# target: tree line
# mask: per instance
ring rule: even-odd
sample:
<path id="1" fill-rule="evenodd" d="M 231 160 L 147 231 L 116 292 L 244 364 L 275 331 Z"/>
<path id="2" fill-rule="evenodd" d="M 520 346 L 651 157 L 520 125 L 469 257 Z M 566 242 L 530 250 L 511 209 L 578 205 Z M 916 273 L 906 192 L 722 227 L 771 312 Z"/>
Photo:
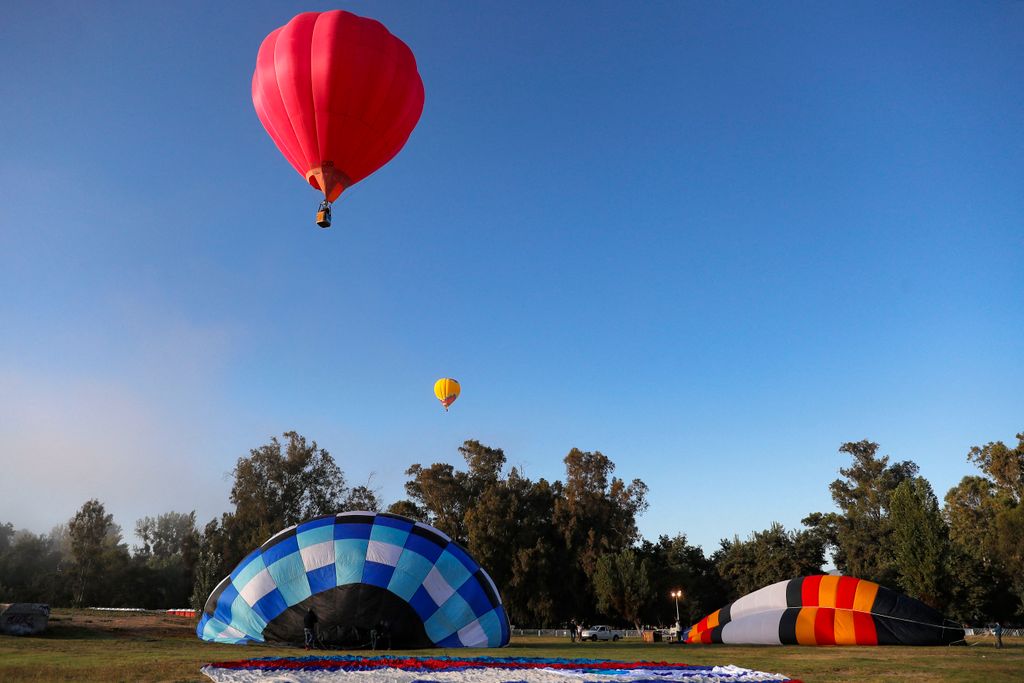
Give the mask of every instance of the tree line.
<path id="1" fill-rule="evenodd" d="M 971 448 L 966 459 L 978 469 L 947 492 L 941 504 L 916 464 L 879 455 L 879 444 L 867 440 L 844 443 L 839 450 L 850 462 L 829 486 L 835 510 L 809 513 L 793 531 L 776 522 L 744 538 L 723 539 L 710 554 L 689 542 L 684 532 L 651 540 L 641 537 L 636 520 L 647 508 L 647 484 L 615 477 L 615 464 L 601 452 L 572 449 L 564 458 L 563 480 L 532 479 L 508 464 L 504 451 L 469 439 L 459 449 L 464 466 L 449 463 L 413 464 L 406 471 L 405 497 L 385 509 L 433 525 L 464 545 L 496 581 L 513 625 L 556 627 L 571 620 L 663 624 L 675 622 L 675 604 L 668 594 L 681 588 L 680 618 L 684 626 L 744 594 L 777 581 L 822 572 L 829 557 L 840 572 L 899 589 L 965 624 L 1024 619 L 1024 432 L 1014 448 L 998 441 Z M 232 471 L 231 510 L 199 527 L 195 513 L 170 512 L 136 521 L 135 534 L 141 543 L 129 549 L 121 530 L 99 500 L 88 500 L 68 522 L 41 536 L 0 523 L 0 601 L 36 601 L 65 606 L 201 607 L 214 587 L 246 555 L 276 531 L 315 516 L 350 510 L 383 510 L 377 494 L 369 484 L 350 486 L 334 458 L 324 449 L 293 431 L 240 457 Z"/>

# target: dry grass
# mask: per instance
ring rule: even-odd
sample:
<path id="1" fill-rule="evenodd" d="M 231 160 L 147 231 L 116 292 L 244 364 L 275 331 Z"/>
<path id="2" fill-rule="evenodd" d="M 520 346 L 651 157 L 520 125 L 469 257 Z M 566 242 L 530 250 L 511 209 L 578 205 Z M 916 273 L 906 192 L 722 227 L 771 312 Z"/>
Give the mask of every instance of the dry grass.
<path id="1" fill-rule="evenodd" d="M 1006 639 L 1006 648 L 996 651 L 990 638 L 970 647 L 903 648 L 891 647 L 867 648 L 843 647 L 824 648 L 672 645 L 661 643 L 577 643 L 547 638 L 518 638 L 505 650 L 459 650 L 447 654 L 549 657 L 575 657 L 682 662 L 693 664 L 730 664 L 789 675 L 807 683 L 909 681 L 948 681 L 980 683 L 1024 681 L 1024 639 Z M 55 609 L 48 630 L 43 636 L 28 638 L 0 636 L 0 681 L 209 681 L 198 672 L 204 663 L 268 656 L 299 656 L 306 653 L 297 648 L 217 645 L 201 642 L 194 636 L 194 623 L 189 619 L 158 614 L 112 613 Z M 418 651 L 414 654 L 442 654 L 438 651 Z"/>

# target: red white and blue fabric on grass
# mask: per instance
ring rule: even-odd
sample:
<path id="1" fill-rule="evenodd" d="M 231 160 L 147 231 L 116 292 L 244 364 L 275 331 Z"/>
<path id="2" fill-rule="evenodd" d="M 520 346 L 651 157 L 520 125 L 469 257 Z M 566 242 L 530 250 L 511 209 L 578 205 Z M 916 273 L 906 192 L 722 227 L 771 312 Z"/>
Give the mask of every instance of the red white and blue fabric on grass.
<path id="1" fill-rule="evenodd" d="M 329 657 L 263 658 L 209 664 L 202 669 L 203 673 L 218 683 L 254 683 L 260 681 L 275 681 L 293 683 L 318 683 L 360 681 L 403 683 L 432 682 L 471 683 L 717 683 L 798 682 L 785 676 L 729 666 L 699 666 L 662 662 L 628 662 L 588 659 L 538 658 L 501 658 L 415 657 L 389 656 L 367 657 L 346 655 Z"/>

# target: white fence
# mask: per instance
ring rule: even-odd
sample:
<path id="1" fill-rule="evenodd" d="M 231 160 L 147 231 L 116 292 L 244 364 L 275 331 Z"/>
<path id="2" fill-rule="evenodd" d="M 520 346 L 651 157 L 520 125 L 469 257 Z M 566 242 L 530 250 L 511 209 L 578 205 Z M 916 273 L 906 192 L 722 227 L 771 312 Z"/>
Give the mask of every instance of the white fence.
<path id="1" fill-rule="evenodd" d="M 965 634 L 969 636 L 985 636 L 994 635 L 991 628 L 965 628 Z M 1004 628 L 1002 634 L 1004 636 L 1024 637 L 1024 629 L 1014 629 Z"/>
<path id="2" fill-rule="evenodd" d="M 510 633 L 514 636 L 556 637 L 569 639 L 569 629 L 529 629 L 513 628 Z M 634 629 L 623 630 L 623 638 L 641 638 L 640 632 Z"/>

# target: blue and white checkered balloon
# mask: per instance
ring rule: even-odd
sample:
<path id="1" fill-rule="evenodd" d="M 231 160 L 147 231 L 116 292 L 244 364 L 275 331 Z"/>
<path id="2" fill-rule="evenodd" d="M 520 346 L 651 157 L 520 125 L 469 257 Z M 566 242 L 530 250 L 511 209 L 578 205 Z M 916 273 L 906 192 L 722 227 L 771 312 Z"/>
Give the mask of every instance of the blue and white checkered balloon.
<path id="1" fill-rule="evenodd" d="M 397 515 L 366 512 L 350 512 L 316 518 L 279 532 L 241 561 L 234 571 L 217 586 L 208 600 L 196 632 L 202 640 L 232 643 L 280 641 L 302 641 L 302 616 L 310 607 L 317 611 L 322 632 L 340 634 L 336 642 L 356 643 L 361 634 L 395 632 L 398 647 L 501 647 L 509 644 L 509 623 L 496 588 L 488 574 L 456 543 L 438 529 Z"/>

